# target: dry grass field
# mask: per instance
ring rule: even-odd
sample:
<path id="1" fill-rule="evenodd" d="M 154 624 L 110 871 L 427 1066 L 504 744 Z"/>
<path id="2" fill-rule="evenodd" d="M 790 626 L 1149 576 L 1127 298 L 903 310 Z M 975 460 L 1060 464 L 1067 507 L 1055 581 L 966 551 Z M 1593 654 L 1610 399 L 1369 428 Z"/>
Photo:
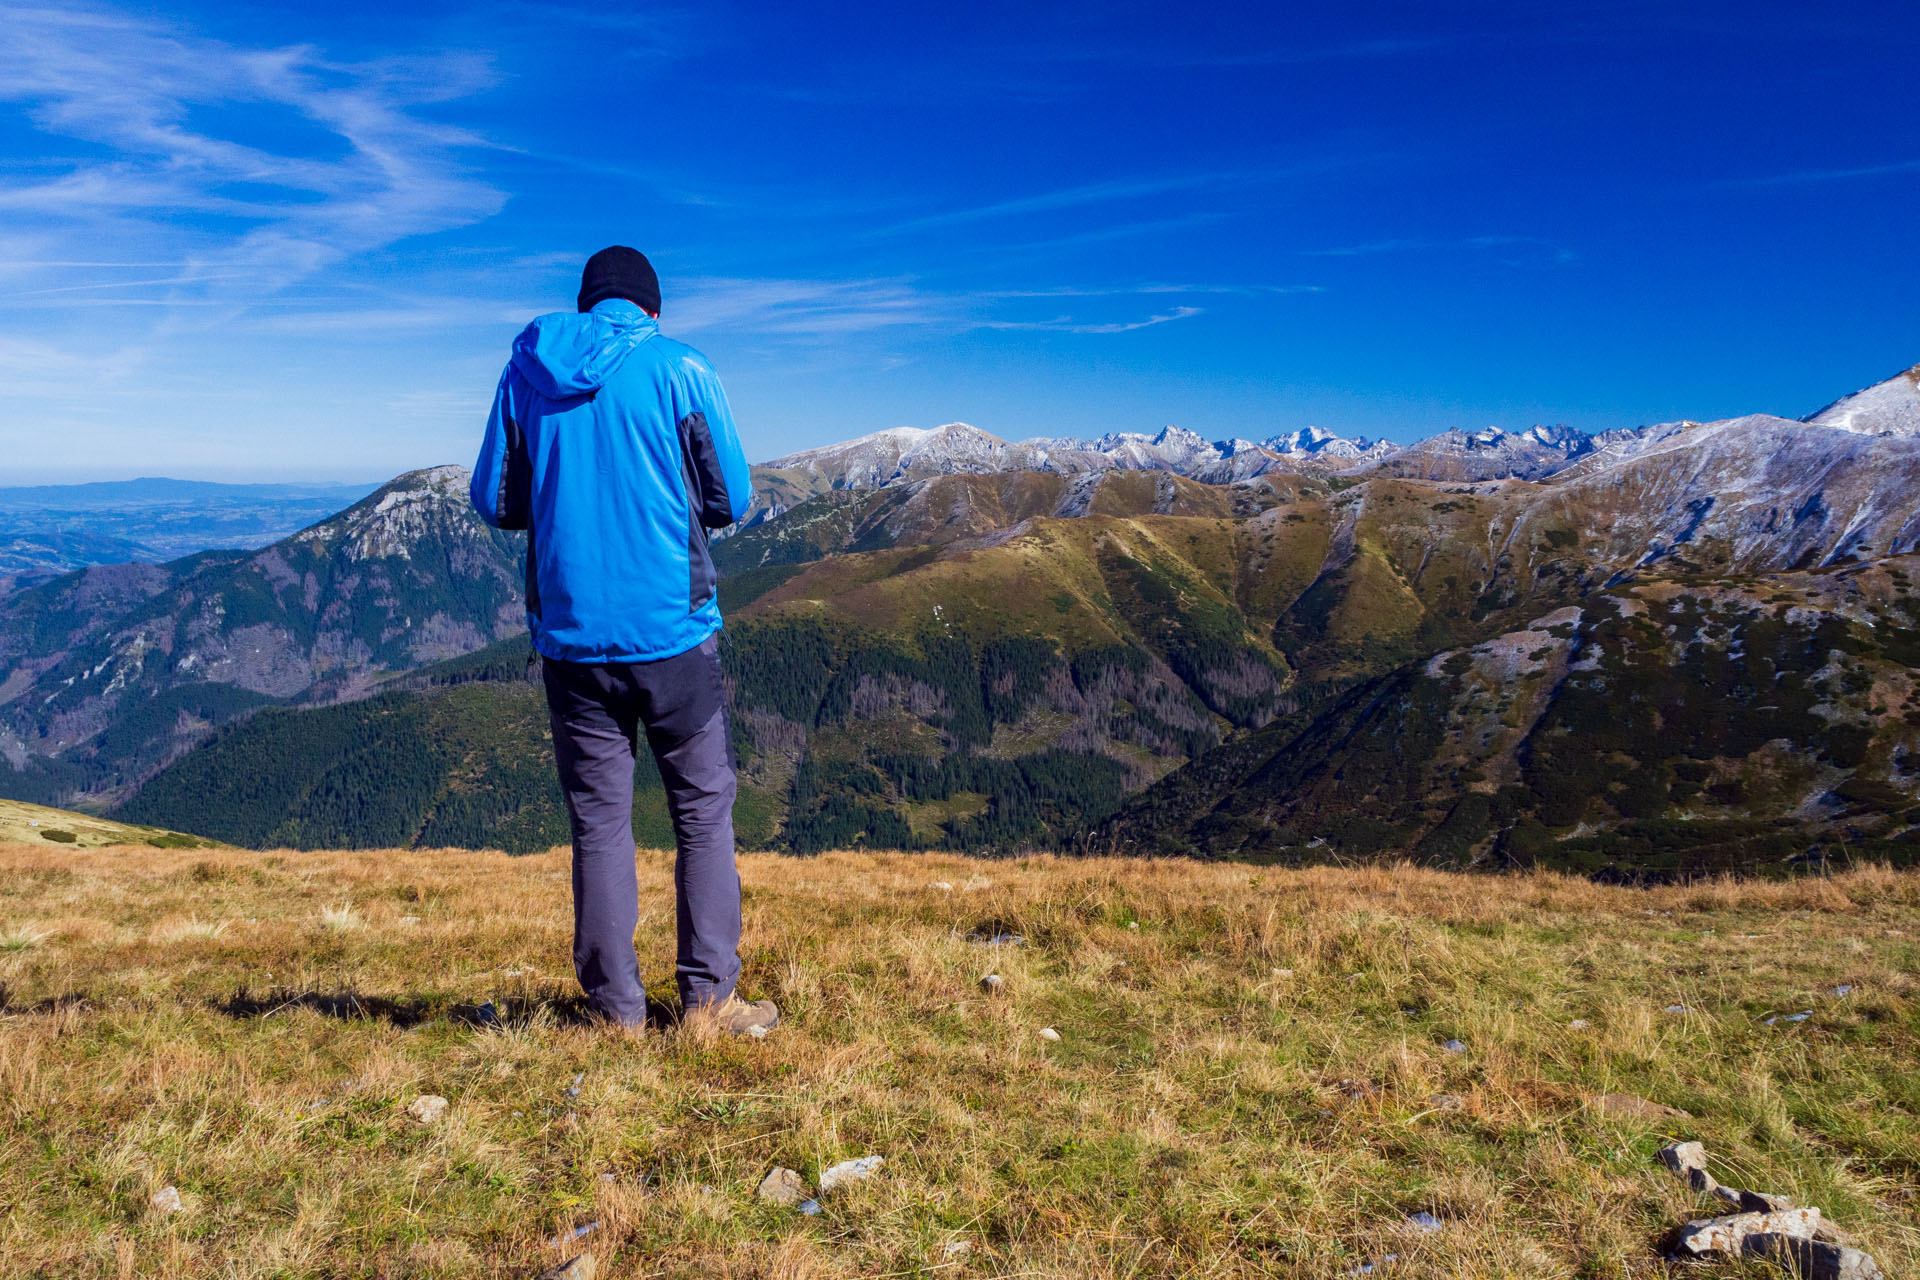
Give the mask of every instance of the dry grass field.
<path id="1" fill-rule="evenodd" d="M 1666 1228 L 1707 1208 L 1654 1161 L 1668 1134 L 1705 1140 L 1719 1178 L 1818 1204 L 1896 1276 L 1920 1274 L 1920 876 L 1871 871 L 1786 882 L 1623 890 L 1552 875 L 1476 878 L 1401 869 L 1279 871 L 1173 861 L 974 860 L 940 855 L 747 856 L 746 995 L 778 999 L 788 1021 L 764 1041 L 703 1041 L 667 1030 L 628 1035 L 580 1024 L 572 994 L 565 854 L 519 858 L 459 852 L 281 853 L 9 845 L 0 851 L 0 1271 L 62 1277 L 529 1277 L 584 1248 L 607 1277 L 1335 1277 L 1394 1253 L 1374 1274 L 1432 1276 L 1677 1276 L 1659 1249 Z M 869 1153 L 886 1157 L 877 1175 L 824 1196 L 816 1217 L 756 1201 L 755 1184 L 776 1164 L 805 1174 Z M 671 989 L 671 894 L 667 856 L 643 852 L 643 959 L 650 982 Z M 1650 1120 L 1610 1114 L 1596 1098 L 1628 1093 L 1691 1113 Z M 432 1125 L 406 1114 L 422 1093 L 451 1101 Z M 1773 1275 L 1757 1263 L 1724 1263 L 1688 1275 Z M 1023 934 L 1020 945 L 982 946 L 980 932 Z M 151 1204 L 170 1185 L 180 1211 Z"/>

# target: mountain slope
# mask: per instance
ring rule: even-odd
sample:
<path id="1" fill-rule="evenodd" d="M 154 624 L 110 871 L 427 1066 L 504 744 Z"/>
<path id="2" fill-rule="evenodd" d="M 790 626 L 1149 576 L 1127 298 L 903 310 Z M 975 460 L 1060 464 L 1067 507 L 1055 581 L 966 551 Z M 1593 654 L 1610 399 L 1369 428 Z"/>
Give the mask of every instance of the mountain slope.
<path id="1" fill-rule="evenodd" d="M 217 842 L 175 831 L 111 821 L 92 815 L 0 798 L 0 844 L 86 848 L 114 845 L 129 845 L 177 849 L 213 848 Z"/>
<path id="2" fill-rule="evenodd" d="M 78 793 L 112 797 L 237 713 L 276 702 L 362 695 L 383 676 L 471 650 L 522 628 L 520 538 L 488 529 L 467 506 L 465 470 L 447 467 L 402 476 L 338 515 L 258 552 L 208 552 L 164 565 L 101 566 L 68 575 L 0 602 L 0 752 L 13 767 L 0 773 L 0 788 L 22 799 L 47 799 Z"/>
<path id="3" fill-rule="evenodd" d="M 1920 597 L 1912 586 L 1920 558 L 1908 555 L 1861 566 L 1711 582 L 1656 579 L 1615 587 L 1479 645 L 1445 652 L 1355 687 L 1315 713 L 1284 722 L 1199 762 L 1137 799 L 1106 832 L 1116 848 L 1193 848 L 1214 856 L 1315 857 L 1409 850 L 1422 859 L 1450 863 L 1542 864 L 1621 876 L 1699 874 L 1789 861 L 1817 843 L 1838 842 L 1834 854 L 1920 862 Z"/>
<path id="4" fill-rule="evenodd" d="M 1843 398 L 1806 418 L 1809 423 L 1868 434 L 1920 435 L 1920 364 L 1891 378 Z"/>

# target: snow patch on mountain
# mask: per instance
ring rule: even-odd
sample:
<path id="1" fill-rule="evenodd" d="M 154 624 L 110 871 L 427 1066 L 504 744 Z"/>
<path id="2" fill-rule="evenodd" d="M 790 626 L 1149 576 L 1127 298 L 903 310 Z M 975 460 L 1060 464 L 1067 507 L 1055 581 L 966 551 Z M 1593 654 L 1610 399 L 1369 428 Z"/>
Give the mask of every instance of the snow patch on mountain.
<path id="1" fill-rule="evenodd" d="M 1861 434 L 1911 436 L 1920 435 L 1920 364 L 1884 381 L 1844 397 L 1805 419 L 1809 424 L 1832 427 Z"/>
<path id="2" fill-rule="evenodd" d="M 1318 426 L 1309 425 L 1287 434 L 1273 436 L 1262 443 L 1265 449 L 1287 457 L 1343 460 L 1350 463 L 1361 463 L 1380 460 L 1398 451 L 1399 446 L 1384 440 L 1370 440 L 1365 437 L 1345 438 Z"/>

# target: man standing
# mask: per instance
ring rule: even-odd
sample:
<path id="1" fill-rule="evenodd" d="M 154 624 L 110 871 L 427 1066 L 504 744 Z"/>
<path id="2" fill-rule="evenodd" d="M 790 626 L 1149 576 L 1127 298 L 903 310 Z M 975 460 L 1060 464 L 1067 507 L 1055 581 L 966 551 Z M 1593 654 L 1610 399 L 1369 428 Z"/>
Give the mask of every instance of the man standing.
<path id="1" fill-rule="evenodd" d="M 773 1002 L 744 1003 L 735 996 L 742 913 L 731 814 L 736 787 L 718 648 L 721 621 L 707 531 L 732 524 L 747 512 L 751 478 L 718 377 L 701 353 L 659 334 L 659 281 L 644 254 L 616 245 L 592 255 L 583 272 L 576 313 L 542 315 L 521 331 L 500 381 L 471 485 L 473 507 L 494 527 L 527 530 L 526 609 L 533 644 L 541 655 L 557 766 L 572 822 L 575 970 L 594 1014 L 630 1027 L 644 1024 L 648 1007 L 634 946 L 638 909 L 632 810 L 635 754 L 642 729 L 658 764 L 676 837 L 677 980 L 687 1019 L 736 1034 L 771 1028 L 779 1019 Z"/>

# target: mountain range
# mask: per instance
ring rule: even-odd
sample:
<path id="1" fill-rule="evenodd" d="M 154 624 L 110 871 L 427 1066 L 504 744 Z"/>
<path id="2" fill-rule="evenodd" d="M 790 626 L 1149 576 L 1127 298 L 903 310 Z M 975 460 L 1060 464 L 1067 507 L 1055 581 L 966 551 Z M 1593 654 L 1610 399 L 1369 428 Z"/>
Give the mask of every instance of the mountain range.
<path id="1" fill-rule="evenodd" d="M 144 477 L 136 480 L 66 485 L 0 487 L 0 596 L 84 566 L 135 561 L 159 563 L 204 550 L 263 547 L 330 515 L 376 488 L 375 484 L 228 484 Z"/>
<path id="2" fill-rule="evenodd" d="M 1186 432 L 1008 443 L 964 425 L 886 432 L 757 467 L 758 510 L 716 548 L 742 772 L 742 839 L 803 850 L 845 845 L 1126 848 L 1279 859 L 1407 854 L 1457 864 L 1547 862 L 1615 876 L 1669 875 L 1806 858 L 1810 849 L 1907 860 L 1920 850 L 1920 683 L 1912 577 L 1920 541 L 1920 368 L 1796 421 L 1762 415 L 1586 434 L 1562 428 L 1444 434 L 1401 449 L 1317 433 L 1214 444 Z M 121 816 L 246 844 L 481 844 L 537 849 L 566 838 L 519 613 L 520 543 L 471 516 L 459 467 L 404 475 L 343 513 L 266 549 L 72 573 L 0 603 L 0 795 L 117 805 Z M 664 811 L 643 767 L 637 831 L 663 839 Z"/>

